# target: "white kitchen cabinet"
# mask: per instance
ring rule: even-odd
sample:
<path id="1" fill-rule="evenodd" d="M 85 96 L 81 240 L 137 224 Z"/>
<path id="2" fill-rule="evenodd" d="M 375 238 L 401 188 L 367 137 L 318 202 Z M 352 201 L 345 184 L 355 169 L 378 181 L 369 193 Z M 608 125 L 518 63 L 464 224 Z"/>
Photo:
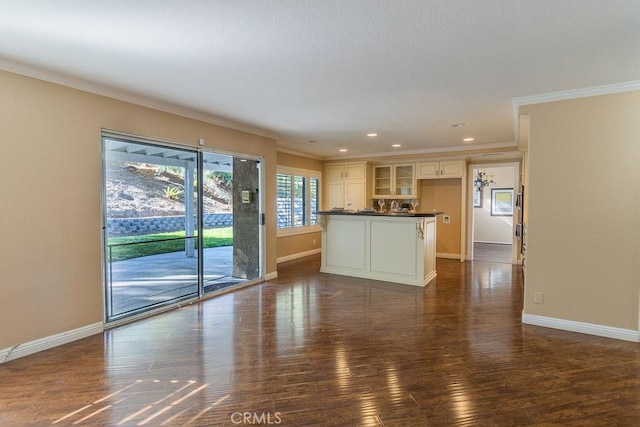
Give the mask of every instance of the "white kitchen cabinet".
<path id="1" fill-rule="evenodd" d="M 325 165 L 325 179 L 329 180 L 342 179 L 366 179 L 366 162 L 359 162 L 357 163 L 333 164 Z"/>
<path id="2" fill-rule="evenodd" d="M 366 180 L 327 180 L 325 186 L 326 190 L 325 209 L 329 210 L 336 207 L 354 210 L 360 210 L 364 208 L 366 203 Z"/>
<path id="3" fill-rule="evenodd" d="M 464 168 L 464 160 L 449 160 L 446 161 L 421 162 L 417 164 L 417 179 L 431 179 L 454 178 L 460 178 L 463 176 Z"/>
<path id="4" fill-rule="evenodd" d="M 414 164 L 399 164 L 395 165 L 379 165 L 374 167 L 373 174 L 373 198 L 385 198 L 408 199 L 416 197 L 416 180 L 414 172 L 415 168 Z"/>
<path id="5" fill-rule="evenodd" d="M 324 170 L 325 182 L 325 196 L 323 205 L 325 210 L 329 210 L 333 208 L 341 208 L 355 210 L 360 210 L 366 207 L 366 162 L 358 162 L 356 163 L 330 164 L 326 165 Z"/>

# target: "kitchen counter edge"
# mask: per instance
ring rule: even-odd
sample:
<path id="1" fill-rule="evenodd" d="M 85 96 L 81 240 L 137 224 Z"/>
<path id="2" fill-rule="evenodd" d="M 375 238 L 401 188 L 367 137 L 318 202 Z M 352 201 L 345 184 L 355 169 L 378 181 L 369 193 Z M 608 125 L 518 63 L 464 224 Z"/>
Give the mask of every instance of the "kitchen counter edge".
<path id="1" fill-rule="evenodd" d="M 334 215 L 367 216 L 376 216 L 399 217 L 433 217 L 442 215 L 446 214 L 443 212 L 432 212 L 428 213 L 414 212 L 390 212 L 381 213 L 376 211 L 372 212 L 362 211 L 335 211 L 318 211 L 317 214 L 326 215 Z"/>

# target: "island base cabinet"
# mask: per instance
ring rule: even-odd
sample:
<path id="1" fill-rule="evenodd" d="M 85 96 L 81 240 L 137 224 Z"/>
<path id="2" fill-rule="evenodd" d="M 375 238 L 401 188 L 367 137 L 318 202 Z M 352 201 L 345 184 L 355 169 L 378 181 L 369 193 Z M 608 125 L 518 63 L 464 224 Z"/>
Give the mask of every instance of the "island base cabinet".
<path id="1" fill-rule="evenodd" d="M 322 263 L 333 268 L 359 271 L 366 269 L 366 252 L 363 243 L 366 238 L 366 231 L 364 222 L 349 220 L 352 218 L 333 218 L 327 226 L 331 236 L 349 236 L 349 239 L 338 239 L 334 238 L 326 239 L 322 238 L 322 248 L 324 248 L 322 258 Z"/>
<path id="2" fill-rule="evenodd" d="M 436 223 L 434 217 L 401 217 L 354 215 L 322 215 L 322 249 L 321 272 L 345 275 L 419 286 L 425 286 L 436 277 L 435 252 L 435 243 Z"/>

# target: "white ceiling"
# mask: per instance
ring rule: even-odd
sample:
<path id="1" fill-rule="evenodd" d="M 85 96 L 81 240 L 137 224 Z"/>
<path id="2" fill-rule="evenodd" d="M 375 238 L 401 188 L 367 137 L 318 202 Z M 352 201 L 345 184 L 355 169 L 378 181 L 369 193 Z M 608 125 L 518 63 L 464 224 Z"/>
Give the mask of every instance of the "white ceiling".
<path id="1" fill-rule="evenodd" d="M 280 147 L 324 158 L 393 154 L 503 145 L 514 143 L 512 98 L 640 80 L 640 0 L 145 0 L 88 1 L 84 0 L 0 0 L 0 68 L 38 70 L 149 100 L 216 117 L 253 128 L 258 133 L 276 135 Z M 473 143 L 462 143 L 464 137 L 475 137 Z M 460 122 L 467 124 L 462 129 L 451 126 Z M 398 150 L 390 147 L 394 142 L 403 145 Z M 378 132 L 377 138 L 367 137 L 368 132 Z M 350 150 L 339 155 L 338 146 Z"/>

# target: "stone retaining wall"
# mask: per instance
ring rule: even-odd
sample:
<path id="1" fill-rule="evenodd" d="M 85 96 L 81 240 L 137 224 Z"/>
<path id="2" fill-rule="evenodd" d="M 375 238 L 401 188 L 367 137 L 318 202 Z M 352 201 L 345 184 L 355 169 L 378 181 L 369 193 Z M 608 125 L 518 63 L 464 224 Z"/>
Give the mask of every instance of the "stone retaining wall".
<path id="1" fill-rule="evenodd" d="M 135 218 L 115 218 L 107 219 L 107 224 L 108 236 L 113 237 L 141 235 L 184 230 L 185 216 L 156 216 L 158 217 Z M 204 228 L 213 228 L 228 227 L 233 225 L 233 214 L 229 213 L 204 214 Z"/>

